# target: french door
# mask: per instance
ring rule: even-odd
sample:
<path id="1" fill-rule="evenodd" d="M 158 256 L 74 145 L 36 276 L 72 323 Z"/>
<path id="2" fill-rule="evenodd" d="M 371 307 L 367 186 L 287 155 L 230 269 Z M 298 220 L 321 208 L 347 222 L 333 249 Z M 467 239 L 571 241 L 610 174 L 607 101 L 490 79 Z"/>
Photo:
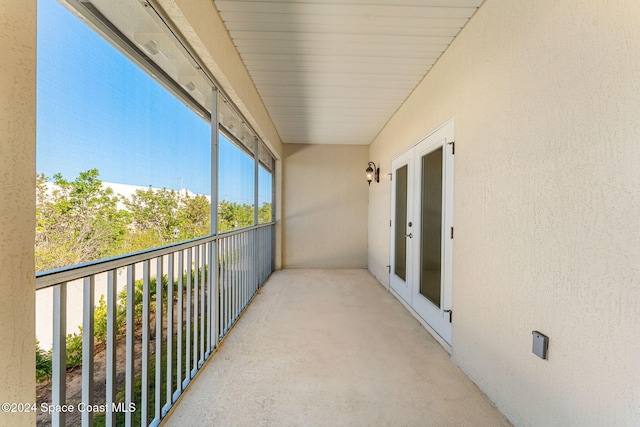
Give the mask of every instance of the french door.
<path id="1" fill-rule="evenodd" d="M 411 149 L 392 160 L 392 182 L 391 260 L 391 288 L 445 341 L 451 344 L 452 299 L 453 199 L 453 121 L 449 121 Z"/>

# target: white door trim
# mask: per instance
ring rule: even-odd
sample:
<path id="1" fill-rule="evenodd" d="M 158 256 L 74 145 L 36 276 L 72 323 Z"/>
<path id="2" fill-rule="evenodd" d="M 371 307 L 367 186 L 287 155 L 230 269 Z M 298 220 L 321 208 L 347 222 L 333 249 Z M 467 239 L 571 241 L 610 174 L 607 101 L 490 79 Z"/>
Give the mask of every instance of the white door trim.
<path id="1" fill-rule="evenodd" d="M 391 195 L 391 212 L 392 222 L 390 248 L 391 267 L 390 276 L 390 287 L 393 292 L 409 310 L 445 348 L 450 348 L 451 338 L 450 310 L 452 310 L 452 270 L 453 240 L 451 231 L 453 230 L 453 184 L 454 120 L 450 119 L 409 149 L 400 154 L 392 160 L 393 181 Z M 422 179 L 422 157 L 442 148 L 442 198 L 441 221 L 441 286 L 439 307 L 420 293 L 421 261 L 421 217 L 422 201 L 421 197 Z M 394 272 L 396 233 L 401 233 L 396 228 L 395 208 L 396 196 L 396 173 L 403 165 L 407 165 L 409 173 L 407 189 L 407 222 L 411 222 L 413 226 L 407 227 L 406 234 L 412 234 L 413 238 L 407 240 L 407 263 L 406 282 L 402 281 Z"/>

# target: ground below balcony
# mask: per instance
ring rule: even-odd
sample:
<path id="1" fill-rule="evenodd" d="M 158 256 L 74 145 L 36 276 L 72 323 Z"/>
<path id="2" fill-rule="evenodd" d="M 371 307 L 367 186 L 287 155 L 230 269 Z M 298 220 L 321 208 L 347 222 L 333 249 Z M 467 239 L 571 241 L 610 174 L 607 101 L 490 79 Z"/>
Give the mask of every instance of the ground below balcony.
<path id="1" fill-rule="evenodd" d="M 274 273 L 215 355 L 205 366 L 166 422 L 166 426 L 489 426 L 507 426 L 511 425 L 480 390 L 455 365 L 445 351 L 387 290 L 366 270 L 285 270 Z"/>

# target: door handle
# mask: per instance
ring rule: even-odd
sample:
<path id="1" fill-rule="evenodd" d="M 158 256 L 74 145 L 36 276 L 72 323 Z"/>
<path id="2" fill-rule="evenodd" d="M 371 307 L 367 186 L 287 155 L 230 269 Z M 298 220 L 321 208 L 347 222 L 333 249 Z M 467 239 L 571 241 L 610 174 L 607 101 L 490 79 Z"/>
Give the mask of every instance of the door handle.
<path id="1" fill-rule="evenodd" d="M 412 238 L 412 233 L 408 233 L 410 234 L 406 234 L 403 236 L 410 238 Z"/>

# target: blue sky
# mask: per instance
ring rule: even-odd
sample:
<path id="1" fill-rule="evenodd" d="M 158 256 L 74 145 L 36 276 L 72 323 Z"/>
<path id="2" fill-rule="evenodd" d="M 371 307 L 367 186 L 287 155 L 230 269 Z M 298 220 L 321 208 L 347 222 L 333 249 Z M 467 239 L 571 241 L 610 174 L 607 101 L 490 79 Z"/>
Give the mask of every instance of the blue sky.
<path id="1" fill-rule="evenodd" d="M 207 122 L 194 113 L 93 31 L 54 0 L 38 0 L 37 171 L 50 177 L 59 172 L 68 180 L 73 180 L 80 171 L 97 168 L 103 181 L 179 190 L 181 183 L 195 193 L 210 194 L 210 154 L 211 128 Z M 242 203 L 253 203 L 253 162 L 225 138 L 220 139 L 220 198 Z M 270 187 L 261 178 L 260 203 L 270 194 Z"/>

